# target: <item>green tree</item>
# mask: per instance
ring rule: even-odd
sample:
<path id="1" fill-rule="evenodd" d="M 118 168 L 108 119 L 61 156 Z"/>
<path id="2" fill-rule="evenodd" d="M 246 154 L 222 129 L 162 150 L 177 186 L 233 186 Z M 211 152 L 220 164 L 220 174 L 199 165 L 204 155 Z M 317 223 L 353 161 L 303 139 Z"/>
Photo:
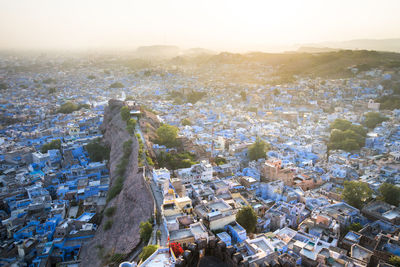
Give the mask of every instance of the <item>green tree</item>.
<path id="1" fill-rule="evenodd" d="M 130 118 L 130 111 L 128 107 L 126 106 L 122 106 L 124 107 L 121 107 L 120 111 L 121 117 L 123 121 L 128 121 Z"/>
<path id="2" fill-rule="evenodd" d="M 240 94 L 242 101 L 246 101 L 247 99 L 247 95 L 245 91 L 241 91 Z"/>
<path id="3" fill-rule="evenodd" d="M 148 243 L 149 240 L 151 236 L 153 228 L 151 223 L 147 221 L 140 223 L 140 236 L 144 243 Z"/>
<path id="4" fill-rule="evenodd" d="M 342 142 L 341 142 L 338 148 L 342 149 L 348 152 L 360 149 L 359 143 L 354 139 L 346 139 Z"/>
<path id="5" fill-rule="evenodd" d="M 113 224 L 113 220 L 107 220 L 104 225 L 104 230 L 106 231 L 110 229 L 111 229 L 111 228 Z"/>
<path id="6" fill-rule="evenodd" d="M 350 225 L 348 229 L 350 231 L 358 232 L 359 231 L 363 228 L 361 224 L 359 223 L 354 223 Z"/>
<path id="7" fill-rule="evenodd" d="M 389 259 L 389 263 L 397 267 L 400 267 L 400 257 L 395 255 L 392 255 Z"/>
<path id="8" fill-rule="evenodd" d="M 195 159 L 195 155 L 189 152 L 175 153 L 167 153 L 161 152 L 161 153 L 157 155 L 157 160 L 159 167 L 165 167 L 169 169 L 173 169 L 174 170 L 182 168 L 187 168 L 191 166 L 192 165 L 196 164 Z"/>
<path id="9" fill-rule="evenodd" d="M 344 132 L 338 129 L 333 129 L 331 132 L 330 138 L 330 142 L 335 143 L 337 143 L 343 141 L 345 138 Z"/>
<path id="10" fill-rule="evenodd" d="M 187 118 L 184 118 L 181 122 L 182 125 L 185 126 L 191 126 L 192 125 L 191 121 Z"/>
<path id="11" fill-rule="evenodd" d="M 258 113 L 256 112 L 258 111 L 257 107 L 250 107 L 246 109 L 250 112 Z"/>
<path id="12" fill-rule="evenodd" d="M 124 84 L 123 84 L 120 82 L 115 82 L 109 86 L 111 87 L 109 88 L 121 88 L 125 87 Z"/>
<path id="13" fill-rule="evenodd" d="M 273 92 L 274 96 L 278 96 L 280 94 L 280 90 L 276 88 L 273 90 Z"/>
<path id="14" fill-rule="evenodd" d="M 50 88 L 49 87 L 48 92 L 49 94 L 53 94 L 56 93 L 56 88 L 54 87 Z"/>
<path id="15" fill-rule="evenodd" d="M 193 91 L 189 93 L 186 97 L 187 102 L 194 104 L 203 98 L 206 94 L 205 92 L 199 92 Z"/>
<path id="16" fill-rule="evenodd" d="M 0 90 L 4 90 L 8 88 L 8 85 L 5 83 L 0 83 Z"/>
<path id="17" fill-rule="evenodd" d="M 115 253 L 117 254 L 113 254 L 110 258 L 110 261 L 113 263 L 117 264 L 117 265 L 123 262 L 126 257 L 126 255 L 125 254 Z"/>
<path id="18" fill-rule="evenodd" d="M 397 186 L 389 183 L 384 183 L 380 186 L 379 191 L 384 201 L 389 204 L 397 206 L 400 204 L 400 187 Z"/>
<path id="19" fill-rule="evenodd" d="M 134 119 L 132 118 L 127 121 L 127 126 L 126 128 L 128 132 L 132 135 L 134 132 L 136 127 L 137 121 Z"/>
<path id="20" fill-rule="evenodd" d="M 257 138 L 255 143 L 254 143 L 249 147 L 248 152 L 248 156 L 250 160 L 256 160 L 260 158 L 265 158 L 266 154 L 266 152 L 269 148 L 269 145 L 264 141 L 258 138 Z"/>
<path id="21" fill-rule="evenodd" d="M 359 125 L 352 124 L 349 129 L 358 134 L 361 136 L 366 137 L 367 133 L 367 131 L 363 126 Z"/>
<path id="22" fill-rule="evenodd" d="M 142 261 L 144 261 L 149 257 L 157 250 L 158 246 L 156 245 L 147 245 L 149 246 L 145 246 L 139 256 Z"/>
<path id="23" fill-rule="evenodd" d="M 57 82 L 56 81 L 56 80 L 52 78 L 50 78 L 43 80 L 43 83 L 48 84 Z"/>
<path id="24" fill-rule="evenodd" d="M 110 149 L 110 148 L 106 146 L 101 144 L 101 140 L 102 139 L 98 138 L 86 145 L 86 147 L 85 147 L 89 155 L 90 160 L 93 162 L 98 162 L 109 159 Z"/>
<path id="25" fill-rule="evenodd" d="M 166 124 L 162 124 L 156 131 L 156 133 L 158 137 L 157 142 L 162 145 L 164 145 L 170 148 L 176 146 L 176 140 L 178 132 L 178 128 L 177 127 Z"/>
<path id="26" fill-rule="evenodd" d="M 110 207 L 105 210 L 105 212 L 104 212 L 107 217 L 111 217 L 115 214 L 116 210 L 116 207 L 112 206 L 114 207 Z"/>
<path id="27" fill-rule="evenodd" d="M 79 104 L 78 106 L 78 110 L 83 109 L 81 108 L 85 109 L 89 109 L 92 107 L 88 104 Z"/>
<path id="28" fill-rule="evenodd" d="M 338 129 L 342 131 L 349 129 L 352 123 L 350 121 L 343 119 L 336 119 L 330 126 L 331 129 Z"/>
<path id="29" fill-rule="evenodd" d="M 216 157 L 214 161 L 215 161 L 215 164 L 220 165 L 226 164 L 227 162 L 227 160 L 225 158 L 221 157 Z"/>
<path id="30" fill-rule="evenodd" d="M 365 139 L 367 132 L 361 125 L 356 125 L 346 120 L 342 119 L 336 119 L 330 126 L 331 130 L 331 134 L 330 139 L 328 145 L 328 149 L 342 149 L 349 152 L 355 150 L 359 149 L 365 145 Z"/>
<path id="31" fill-rule="evenodd" d="M 65 103 L 61 105 L 62 106 L 58 109 L 57 113 L 61 113 L 68 114 L 78 110 L 79 109 L 78 105 L 77 105 L 74 103 L 68 101 L 68 102 Z"/>
<path id="32" fill-rule="evenodd" d="M 91 80 L 95 79 L 97 77 L 95 75 L 91 74 L 92 75 L 88 75 L 87 78 Z"/>
<path id="33" fill-rule="evenodd" d="M 361 209 L 363 205 L 372 195 L 372 191 L 366 183 L 355 181 L 345 181 L 344 184 L 344 188 L 342 192 L 342 199 L 348 203 L 350 205 L 358 209 Z"/>
<path id="34" fill-rule="evenodd" d="M 384 121 L 388 120 L 388 118 L 384 116 L 377 112 L 369 112 L 365 115 L 365 119 L 364 123 L 367 127 L 372 129 L 376 127 L 376 126 Z"/>
<path id="35" fill-rule="evenodd" d="M 257 220 L 257 216 L 255 212 L 251 206 L 247 206 L 242 208 L 241 208 L 236 215 L 236 220 L 241 226 L 245 228 L 248 233 L 254 233 L 256 228 Z"/>
<path id="36" fill-rule="evenodd" d="M 159 230 L 157 230 L 156 235 L 157 239 L 160 240 L 161 238 L 161 231 Z"/>
<path id="37" fill-rule="evenodd" d="M 61 149 L 61 140 L 59 139 L 57 139 L 50 142 L 51 143 L 44 144 L 41 148 L 41 153 L 47 153 L 48 150 L 57 149 Z"/>
<path id="38" fill-rule="evenodd" d="M 383 110 L 388 110 L 399 109 L 400 107 L 400 97 L 395 95 L 391 95 L 389 96 L 384 96 L 377 100 L 380 104 L 380 109 Z"/>

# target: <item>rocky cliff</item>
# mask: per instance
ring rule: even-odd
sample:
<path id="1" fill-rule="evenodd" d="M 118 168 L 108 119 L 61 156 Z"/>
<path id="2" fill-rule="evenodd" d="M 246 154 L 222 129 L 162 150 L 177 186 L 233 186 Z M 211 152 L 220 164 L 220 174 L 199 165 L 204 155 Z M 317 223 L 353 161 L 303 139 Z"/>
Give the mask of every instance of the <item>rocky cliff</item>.
<path id="1" fill-rule="evenodd" d="M 109 217 L 104 216 L 94 238 L 82 248 L 81 255 L 81 266 L 100 266 L 105 265 L 112 255 L 121 254 L 129 255 L 140 242 L 139 229 L 140 222 L 148 220 L 151 216 L 153 211 L 153 201 L 151 195 L 146 186 L 141 172 L 138 172 L 138 152 L 139 146 L 136 137 L 130 135 L 126 130 L 126 124 L 122 119 L 120 115 L 120 109 L 123 105 L 123 102 L 115 100 L 110 100 L 104 114 L 104 119 L 101 129 L 104 134 L 104 141 L 111 147 L 109 167 L 110 167 L 110 189 L 117 179 L 117 166 L 123 156 L 123 143 L 131 139 L 133 140 L 131 153 L 124 177 L 125 177 L 122 191 L 115 197 L 106 204 L 105 210 L 111 207 L 116 207 L 115 214 Z M 107 221 L 112 221 L 112 226 L 107 231 L 104 227 Z"/>

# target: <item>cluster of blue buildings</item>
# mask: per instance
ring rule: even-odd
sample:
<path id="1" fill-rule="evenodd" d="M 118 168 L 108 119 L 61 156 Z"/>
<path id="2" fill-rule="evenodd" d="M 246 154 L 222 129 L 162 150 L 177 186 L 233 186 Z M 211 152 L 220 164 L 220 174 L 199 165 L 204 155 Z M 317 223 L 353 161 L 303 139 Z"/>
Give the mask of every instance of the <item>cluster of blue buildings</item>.
<path id="1" fill-rule="evenodd" d="M 0 266 L 50 266 L 65 262 L 78 262 L 81 247 L 93 237 L 96 231 L 98 222 L 94 220 L 94 215 L 103 209 L 109 187 L 109 172 L 106 161 L 96 163 L 90 158 L 86 145 L 102 137 L 99 127 L 102 123 L 105 97 L 100 94 L 93 96 L 94 91 L 81 90 L 80 86 L 91 82 L 81 74 L 74 79 L 54 69 L 44 73 L 25 72 L 8 75 L 6 81 L 8 89 L 1 91 L 0 115 L 2 119 L 2 125 L 0 129 L 0 234 Z M 90 108 L 84 108 L 69 114 L 57 113 L 57 109 L 68 100 L 77 104 L 88 104 Z M 51 94 L 47 91 L 53 87 L 57 87 L 56 93 Z M 47 144 L 54 144 L 44 151 Z M 46 81 L 51 76 L 55 81 Z M 75 81 L 82 80 L 81 84 Z"/>

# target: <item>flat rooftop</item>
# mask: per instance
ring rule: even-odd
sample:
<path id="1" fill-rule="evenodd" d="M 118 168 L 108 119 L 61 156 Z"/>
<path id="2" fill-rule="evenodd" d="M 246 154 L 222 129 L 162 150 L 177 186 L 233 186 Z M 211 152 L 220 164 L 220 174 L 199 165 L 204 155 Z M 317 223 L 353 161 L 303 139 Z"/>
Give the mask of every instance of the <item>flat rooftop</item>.
<path id="1" fill-rule="evenodd" d="M 205 232 L 201 226 L 200 224 L 195 224 L 197 225 L 191 226 L 191 231 L 195 234 L 200 234 Z"/>
<path id="2" fill-rule="evenodd" d="M 171 231 L 170 233 L 170 237 L 171 241 L 187 238 L 194 236 L 190 230 L 191 229 L 178 229 L 180 230 Z"/>
<path id="3" fill-rule="evenodd" d="M 251 243 L 253 244 L 259 248 L 261 250 L 268 253 L 269 255 L 269 252 L 272 252 L 271 248 L 268 245 L 265 241 L 264 239 L 260 239 L 254 242 Z"/>
<path id="4" fill-rule="evenodd" d="M 161 250 L 159 249 L 142 264 L 139 266 L 144 267 L 144 266 L 151 267 L 163 267 L 174 266 L 174 264 L 169 254 L 168 250 L 162 249 L 164 250 Z"/>
<path id="5" fill-rule="evenodd" d="M 209 203 L 208 206 L 211 209 L 216 210 L 223 211 L 227 209 L 228 209 L 232 208 L 227 204 L 221 201 L 216 201 L 218 202 Z"/>
<path id="6" fill-rule="evenodd" d="M 236 224 L 232 226 L 234 227 L 233 228 L 236 232 L 240 232 L 244 230 L 245 229 L 240 226 Z"/>
<path id="7" fill-rule="evenodd" d="M 395 219 L 396 217 L 400 217 L 400 213 L 396 211 L 392 210 L 390 211 L 389 211 L 383 214 L 383 217 L 387 218 L 389 220 Z"/>

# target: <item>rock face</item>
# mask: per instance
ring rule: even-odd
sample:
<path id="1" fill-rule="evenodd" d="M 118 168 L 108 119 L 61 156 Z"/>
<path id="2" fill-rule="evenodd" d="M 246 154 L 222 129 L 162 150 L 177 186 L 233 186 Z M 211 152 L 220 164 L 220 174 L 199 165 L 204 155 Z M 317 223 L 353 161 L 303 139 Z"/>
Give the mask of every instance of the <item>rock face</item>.
<path id="1" fill-rule="evenodd" d="M 126 130 L 126 124 L 122 119 L 120 115 L 120 109 L 123 105 L 123 102 L 115 100 L 110 100 L 104 116 L 104 120 L 101 127 L 104 134 L 104 140 L 111 147 L 109 167 L 110 167 L 111 188 L 117 177 L 116 168 L 123 155 L 123 143 L 129 139 L 133 140 L 132 151 L 127 168 L 126 167 L 125 179 L 122 191 L 106 205 L 106 209 L 110 207 L 116 207 L 116 213 L 111 217 L 104 216 L 101 224 L 98 229 L 94 238 L 82 248 L 80 256 L 82 261 L 80 266 L 102 266 L 102 256 L 109 254 L 129 254 L 140 242 L 139 228 L 140 222 L 148 220 L 151 216 L 153 212 L 153 201 L 151 195 L 146 186 L 142 172 L 138 172 L 138 152 L 139 146 L 136 137 L 130 135 Z M 104 225 L 108 220 L 112 220 L 112 227 L 108 230 L 104 230 Z"/>

